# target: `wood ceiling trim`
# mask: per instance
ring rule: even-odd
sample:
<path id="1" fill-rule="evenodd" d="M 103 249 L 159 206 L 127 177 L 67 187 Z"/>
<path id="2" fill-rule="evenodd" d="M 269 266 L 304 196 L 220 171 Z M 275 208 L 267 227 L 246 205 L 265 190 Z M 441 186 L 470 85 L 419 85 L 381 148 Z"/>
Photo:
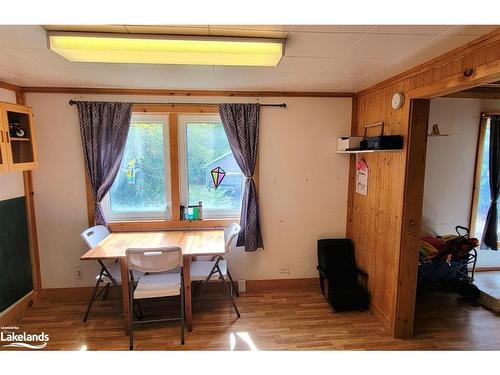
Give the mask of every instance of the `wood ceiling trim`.
<path id="1" fill-rule="evenodd" d="M 59 87 L 20 87 L 21 91 L 27 93 L 55 93 L 78 94 L 94 94 L 117 95 L 139 95 L 162 96 L 215 96 L 238 97 L 352 97 L 356 94 L 352 92 L 308 92 L 286 91 L 229 91 L 207 90 L 179 90 L 157 89 L 145 89 L 115 88 Z"/>
<path id="2" fill-rule="evenodd" d="M 7 90 L 16 91 L 16 92 L 20 90 L 20 88 L 16 85 L 7 82 L 1 81 L 0 82 L 0 88 L 2 88 Z"/>
<path id="3" fill-rule="evenodd" d="M 357 96 L 365 95 L 404 80 L 415 76 L 421 73 L 448 63 L 456 59 L 460 58 L 469 53 L 480 48 L 490 45 L 500 40 L 500 27 L 491 32 L 483 35 L 466 44 L 441 55 L 404 72 L 382 81 L 368 88 L 362 90 L 356 93 Z"/>

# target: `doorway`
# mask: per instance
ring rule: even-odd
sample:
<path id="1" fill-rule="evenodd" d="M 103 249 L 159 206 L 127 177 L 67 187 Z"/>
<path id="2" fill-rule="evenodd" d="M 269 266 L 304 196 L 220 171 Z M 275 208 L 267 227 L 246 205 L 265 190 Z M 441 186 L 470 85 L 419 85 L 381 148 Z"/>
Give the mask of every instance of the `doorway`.
<path id="1" fill-rule="evenodd" d="M 422 314 L 429 300 L 436 299 L 443 302 L 440 312 L 450 314 L 460 310 L 462 314 L 474 314 L 473 310 L 464 309 L 464 306 L 472 306 L 466 299 L 451 288 L 451 282 L 443 288 L 442 276 L 437 272 L 436 279 L 442 286 L 426 294 L 424 283 L 426 275 L 422 275 L 422 259 L 431 254 L 422 249 L 422 239 L 431 237 L 435 238 L 455 234 L 457 225 L 468 229 L 458 229 L 463 236 L 470 229 L 470 238 L 481 237 L 485 207 L 489 205 L 489 200 L 485 196 L 485 181 L 484 176 L 488 174 L 487 162 L 484 158 L 488 122 L 486 114 L 500 112 L 500 81 L 444 96 L 427 99 L 412 99 L 412 109 L 410 115 L 410 132 L 405 210 L 406 214 L 419 209 L 421 214 L 413 223 L 416 227 L 417 236 L 411 236 L 411 231 L 406 230 L 403 239 L 402 248 L 412 246 L 418 255 L 415 315 L 415 332 L 419 331 L 425 318 Z M 500 252 L 484 250 L 471 246 L 477 250 L 476 273 L 472 278 L 472 264 L 466 265 L 465 273 L 478 288 L 482 290 L 478 301 L 492 310 L 498 307 L 500 280 Z M 443 272 L 450 268 L 449 259 L 445 255 Z M 428 105 L 427 122 L 417 118 L 426 115 L 426 111 L 421 108 Z M 425 122 L 425 133 L 421 128 Z M 451 272 L 450 278 L 458 274 Z"/>

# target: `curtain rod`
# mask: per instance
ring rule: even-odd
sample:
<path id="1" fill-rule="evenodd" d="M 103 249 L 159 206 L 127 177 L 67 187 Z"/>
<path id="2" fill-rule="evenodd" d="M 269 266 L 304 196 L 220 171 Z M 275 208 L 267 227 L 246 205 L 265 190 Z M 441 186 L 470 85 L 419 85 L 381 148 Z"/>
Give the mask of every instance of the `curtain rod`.
<path id="1" fill-rule="evenodd" d="M 482 113 L 482 117 L 500 116 L 500 112 L 490 112 L 488 113 Z"/>
<path id="2" fill-rule="evenodd" d="M 187 102 L 167 103 L 152 103 L 138 102 L 132 104 L 139 105 L 197 105 L 208 106 L 213 105 L 215 106 L 220 104 L 218 103 L 193 103 Z M 249 103 L 244 103 L 247 104 L 260 104 L 260 106 L 267 107 L 277 107 L 286 108 L 287 104 L 286 103 L 276 104 L 271 104 Z M 86 101 L 82 101 L 70 100 L 68 104 L 73 105 L 79 102 L 84 102 Z"/>

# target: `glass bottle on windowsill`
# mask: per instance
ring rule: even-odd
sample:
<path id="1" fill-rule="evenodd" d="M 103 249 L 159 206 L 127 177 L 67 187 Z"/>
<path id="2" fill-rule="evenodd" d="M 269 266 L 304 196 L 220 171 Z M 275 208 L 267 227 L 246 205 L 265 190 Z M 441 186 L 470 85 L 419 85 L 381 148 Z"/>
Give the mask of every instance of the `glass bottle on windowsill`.
<path id="1" fill-rule="evenodd" d="M 203 219 L 203 214 L 202 201 L 199 201 L 198 206 L 198 219 L 201 220 Z"/>

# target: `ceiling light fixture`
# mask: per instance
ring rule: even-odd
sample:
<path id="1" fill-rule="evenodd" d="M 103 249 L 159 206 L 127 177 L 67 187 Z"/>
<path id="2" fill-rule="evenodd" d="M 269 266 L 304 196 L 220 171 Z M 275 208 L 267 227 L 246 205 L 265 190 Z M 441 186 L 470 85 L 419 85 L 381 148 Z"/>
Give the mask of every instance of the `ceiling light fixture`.
<path id="1" fill-rule="evenodd" d="M 277 66 L 284 53 L 284 39 L 226 37 L 184 36 L 174 35 L 143 35 L 133 34 L 91 33 L 57 32 L 47 31 L 49 48 L 71 62 L 92 62 L 115 63 L 144 64 L 174 64 L 209 65 L 264 66 Z"/>

